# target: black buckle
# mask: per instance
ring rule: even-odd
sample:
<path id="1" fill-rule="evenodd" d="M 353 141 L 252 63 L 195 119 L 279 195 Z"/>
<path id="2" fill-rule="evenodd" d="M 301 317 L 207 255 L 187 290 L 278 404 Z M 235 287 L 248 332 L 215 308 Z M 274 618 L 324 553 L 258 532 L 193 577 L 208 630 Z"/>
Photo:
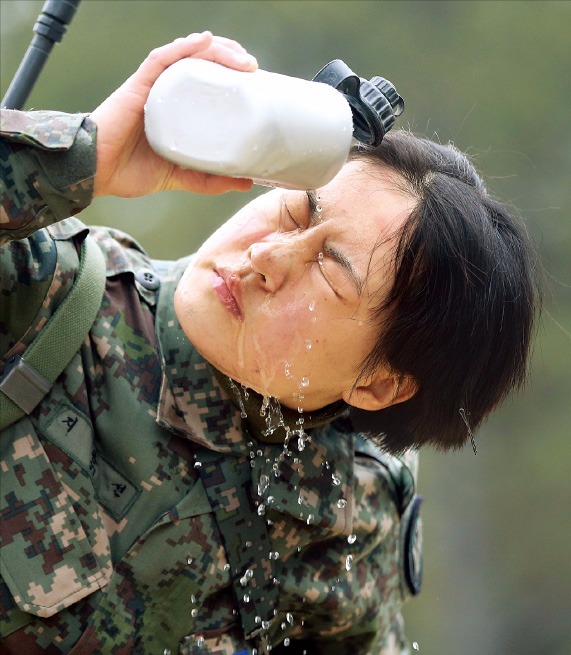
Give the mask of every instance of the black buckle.
<path id="1" fill-rule="evenodd" d="M 26 413 L 29 415 L 50 390 L 53 385 L 48 380 L 25 361 L 20 355 L 11 358 L 8 362 L 5 370 L 0 379 L 0 390 Z"/>

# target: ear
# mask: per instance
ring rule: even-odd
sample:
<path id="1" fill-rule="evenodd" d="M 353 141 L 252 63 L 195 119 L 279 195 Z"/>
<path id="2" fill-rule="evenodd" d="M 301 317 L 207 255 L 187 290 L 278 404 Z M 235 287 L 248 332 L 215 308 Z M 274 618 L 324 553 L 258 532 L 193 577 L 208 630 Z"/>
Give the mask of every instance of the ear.
<path id="1" fill-rule="evenodd" d="M 366 379 L 362 380 L 354 387 L 343 394 L 343 399 L 348 404 L 363 410 L 372 411 L 384 409 L 392 405 L 403 402 L 411 398 L 417 390 L 417 384 L 412 376 L 402 376 L 384 370 Z"/>

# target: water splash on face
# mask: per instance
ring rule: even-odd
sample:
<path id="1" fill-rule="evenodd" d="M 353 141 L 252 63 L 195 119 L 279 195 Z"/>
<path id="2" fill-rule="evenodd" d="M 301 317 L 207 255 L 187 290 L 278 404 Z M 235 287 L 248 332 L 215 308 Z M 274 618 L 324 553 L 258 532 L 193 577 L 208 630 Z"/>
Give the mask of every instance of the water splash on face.
<path id="1" fill-rule="evenodd" d="M 247 414 L 240 390 L 233 380 L 228 376 L 229 383 L 232 390 L 237 400 L 240 410 L 241 418 L 247 418 Z M 247 400 L 248 396 L 246 390 L 244 396 Z"/>

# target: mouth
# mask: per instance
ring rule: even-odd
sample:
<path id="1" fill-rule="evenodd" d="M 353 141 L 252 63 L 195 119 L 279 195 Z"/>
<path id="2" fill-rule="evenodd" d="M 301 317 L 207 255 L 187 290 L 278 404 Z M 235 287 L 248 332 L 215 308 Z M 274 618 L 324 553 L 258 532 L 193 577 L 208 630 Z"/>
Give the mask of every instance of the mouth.
<path id="1" fill-rule="evenodd" d="M 214 270 L 211 273 L 211 284 L 222 304 L 231 315 L 238 320 L 242 320 L 242 314 L 237 297 L 239 297 L 239 286 L 240 282 L 238 276 L 227 270 L 220 271 Z"/>

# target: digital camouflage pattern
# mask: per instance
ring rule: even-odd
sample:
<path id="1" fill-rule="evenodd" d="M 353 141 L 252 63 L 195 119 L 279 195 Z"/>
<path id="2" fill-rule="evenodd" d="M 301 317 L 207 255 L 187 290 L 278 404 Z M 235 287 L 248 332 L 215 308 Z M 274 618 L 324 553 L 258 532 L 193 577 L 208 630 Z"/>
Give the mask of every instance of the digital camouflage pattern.
<path id="1" fill-rule="evenodd" d="M 9 228 L 10 239 L 23 238 L 39 228 L 48 226 L 56 221 L 76 214 L 89 204 L 92 196 L 95 165 L 95 147 L 96 127 L 84 114 L 63 114 L 45 111 L 23 113 L 15 110 L 2 109 L 0 113 L 0 129 L 3 138 L 0 147 L 0 168 L 2 175 L 2 198 L 0 210 L 0 229 Z M 25 155 L 17 156 L 23 148 Z"/>
<path id="2" fill-rule="evenodd" d="M 172 296 L 188 259 L 157 269 L 134 240 L 114 229 L 90 229 L 107 259 L 107 284 L 98 317 L 77 354 L 33 413 L 1 433 L 1 551 L 0 616 L 3 653 L 91 654 L 204 654 L 273 653 L 345 655 L 402 655 L 409 652 L 400 612 L 402 602 L 417 588 L 420 572 L 420 536 L 415 510 L 416 454 L 408 453 L 400 459 L 378 452 L 346 428 L 343 418 L 326 421 L 307 417 L 302 429 L 274 404 L 262 408 L 262 399 L 216 374 L 186 340 L 173 311 Z M 38 134 L 38 117 L 12 115 L 1 145 L 2 187 L 2 222 L 0 343 L 4 360 L 23 352 L 70 289 L 78 266 L 78 246 L 88 229 L 76 219 L 60 220 L 90 202 L 95 131 L 89 119 L 51 114 L 42 118 L 41 147 L 65 143 L 58 155 L 29 144 L 23 134 Z M 82 160 L 78 166 L 59 160 L 54 178 L 44 156 Z M 55 121 L 57 136 L 50 134 L 50 121 Z M 68 170 L 68 190 L 61 185 Z"/>

